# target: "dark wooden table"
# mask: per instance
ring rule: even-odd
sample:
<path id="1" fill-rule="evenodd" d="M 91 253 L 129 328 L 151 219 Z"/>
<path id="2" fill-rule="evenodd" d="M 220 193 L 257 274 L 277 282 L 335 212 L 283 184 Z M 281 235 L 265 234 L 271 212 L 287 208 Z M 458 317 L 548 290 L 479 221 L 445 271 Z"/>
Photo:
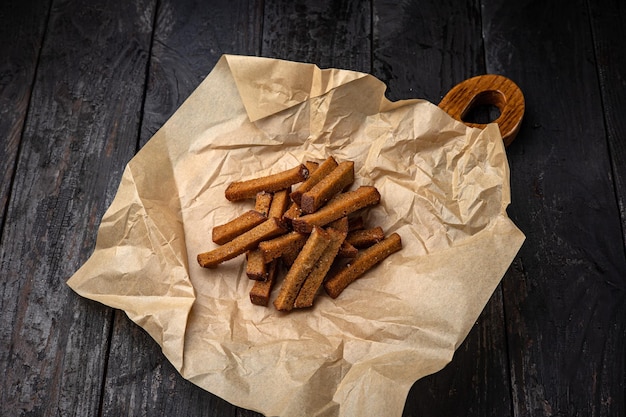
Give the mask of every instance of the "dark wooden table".
<path id="1" fill-rule="evenodd" d="M 437 103 L 454 84 L 476 74 L 499 73 L 514 79 L 525 93 L 527 112 L 519 135 L 507 151 L 511 167 L 512 203 L 507 212 L 528 238 L 466 340 L 445 370 L 415 383 L 406 401 L 404 416 L 625 416 L 626 352 L 626 4 L 618 0 L 593 1 L 409 0 L 398 2 L 379 0 L 190 1 L 186 0 L 3 0 L 0 5 L 0 166 L 1 237 L 0 414 L 4 416 L 258 416 L 232 405 L 182 379 L 149 336 L 120 312 L 78 296 L 65 283 L 92 252 L 100 219 L 113 198 L 126 163 L 179 106 L 224 53 L 284 58 L 371 73 L 387 83 L 389 99 L 422 98 Z"/>

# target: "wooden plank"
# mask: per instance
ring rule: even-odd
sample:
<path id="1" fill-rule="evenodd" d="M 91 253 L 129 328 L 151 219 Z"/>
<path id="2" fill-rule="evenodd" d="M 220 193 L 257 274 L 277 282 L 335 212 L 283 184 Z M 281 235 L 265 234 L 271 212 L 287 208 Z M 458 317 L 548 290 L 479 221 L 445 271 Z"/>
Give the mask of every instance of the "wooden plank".
<path id="1" fill-rule="evenodd" d="M 559 3 L 523 1 L 513 3 L 499 0 L 485 0 L 483 6 L 483 23 L 488 70 L 509 76 L 519 84 L 526 96 L 527 114 L 520 135 L 507 151 L 511 163 L 512 199 L 510 214 L 527 236 L 514 268 L 504 281 L 504 291 L 515 415 L 601 415 L 624 415 L 624 357 L 625 331 L 624 296 L 626 263 L 609 157 L 587 6 L 585 1 L 573 1 L 563 8 Z"/>
<path id="2" fill-rule="evenodd" d="M 50 6 L 50 0 L 33 0 L 29 1 L 13 0 L 0 2 L 0 58 L 0 115 L 0 130 L 3 134 L 0 149 L 0 204 L 0 226 L 4 217 L 15 167 L 18 151 L 31 94 L 33 82 Z"/>
<path id="3" fill-rule="evenodd" d="M 626 140 L 626 120 L 624 116 L 626 112 L 626 50 L 617 42 L 626 38 L 626 29 L 623 23 L 626 16 L 626 4 L 618 0 L 603 0 L 589 3 L 591 23 L 598 74 L 600 83 L 603 111 L 612 163 L 613 174 L 622 222 L 622 236 L 626 247 Z"/>
<path id="4" fill-rule="evenodd" d="M 348 0 L 334 1 L 324 0 L 315 2 L 300 0 L 294 1 L 275 1 L 266 3 L 263 33 L 262 56 L 313 63 L 323 68 L 332 67 L 371 73 L 371 7 L 369 1 Z"/>
<path id="5" fill-rule="evenodd" d="M 142 119 L 140 145 L 144 144 L 168 119 L 211 70 L 223 53 L 253 55 L 259 52 L 262 12 L 258 2 L 224 0 L 211 2 L 210 7 L 192 0 L 160 0 L 157 10 L 147 89 Z M 184 379 L 162 354 L 158 345 L 145 331 L 129 320 L 123 312 L 116 311 L 104 391 L 102 416 L 170 415 L 175 416 L 212 416 L 219 417 L 227 415 L 260 416 L 252 411 L 242 410 Z"/>
<path id="6" fill-rule="evenodd" d="M 472 76 L 484 73 L 484 58 L 483 47 L 480 35 L 480 2 L 476 0 L 468 0 L 461 2 L 451 0 L 405 1 L 400 4 L 391 0 L 374 0 L 374 39 L 373 64 L 374 74 L 388 85 L 388 97 L 392 100 L 412 98 L 422 98 L 437 104 L 454 85 Z"/>
<path id="7" fill-rule="evenodd" d="M 613 180 L 621 217 L 622 242 L 626 248 L 626 140 L 626 121 L 623 117 L 626 113 L 626 50 L 623 44 L 626 39 L 626 30 L 624 23 L 626 16 L 626 5 L 620 0 L 589 1 L 591 24 L 597 68 L 600 84 L 603 113 L 612 166 Z M 612 278 L 609 283 L 613 288 L 613 306 L 617 320 L 603 324 L 611 330 L 604 347 L 599 348 L 606 357 L 601 363 L 601 369 L 599 389 L 595 389 L 596 396 L 603 404 L 601 415 L 626 415 L 626 400 L 624 394 L 626 379 L 626 307 L 626 282 L 623 274 L 619 277 Z M 621 380 L 622 395 L 618 392 Z M 618 300 L 621 293 L 621 304 Z"/>
<path id="8" fill-rule="evenodd" d="M 389 84 L 388 96 L 393 99 L 424 98 L 436 104 L 454 85 L 472 76 L 484 73 L 484 57 L 482 45 L 480 4 L 476 1 L 468 1 L 463 4 L 453 1 L 417 1 L 403 2 L 400 8 L 392 2 L 376 0 L 374 4 L 375 21 L 374 34 L 374 74 Z M 403 416 L 450 416 L 454 415 L 475 416 L 506 416 L 511 414 L 509 376 L 501 289 L 499 285 L 471 332 L 457 351 L 451 363 L 441 371 L 416 382 L 409 393 Z"/>
<path id="9" fill-rule="evenodd" d="M 262 3 L 242 0 L 234 1 L 220 0 L 211 2 L 210 7 L 205 4 L 189 1 L 164 1 L 160 3 L 156 22 L 145 106 L 142 119 L 141 146 L 160 128 L 212 69 L 223 54 L 259 55 L 263 11 Z"/>
<path id="10" fill-rule="evenodd" d="M 416 382 L 409 393 L 402 417 L 457 416 L 495 416 L 502 417 L 511 415 L 510 385 L 509 381 L 508 358 L 506 354 L 506 333 L 502 323 L 503 303 L 501 288 L 497 288 L 466 339 L 458 348 L 452 361 L 441 371 Z"/>
<path id="11" fill-rule="evenodd" d="M 248 410 L 240 409 L 184 379 L 164 356 L 156 342 L 141 328 L 132 323 L 123 313 L 115 312 L 114 329 L 102 406 L 102 416 L 142 416 L 151 415 L 174 416 L 193 416 L 216 417 L 235 415 L 242 417 L 261 417 L 261 415 Z"/>
<path id="12" fill-rule="evenodd" d="M 139 127 L 137 122 L 143 91 L 152 22 L 153 0 L 136 2 L 83 0 L 79 1 L 55 1 L 52 8 L 34 84 L 0 249 L 3 280 L 2 313 L 0 371 L 3 376 L 0 387 L 2 410 L 5 415 L 98 415 L 112 318 L 111 310 L 79 297 L 64 283 L 87 258 L 94 246 L 98 223 L 118 184 L 124 164 L 135 152 Z"/>

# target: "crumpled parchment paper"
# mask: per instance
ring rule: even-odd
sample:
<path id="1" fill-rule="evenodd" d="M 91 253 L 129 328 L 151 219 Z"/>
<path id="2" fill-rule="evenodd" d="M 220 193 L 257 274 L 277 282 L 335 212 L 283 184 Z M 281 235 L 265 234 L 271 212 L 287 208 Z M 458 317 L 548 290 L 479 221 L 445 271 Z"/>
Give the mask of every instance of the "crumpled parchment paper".
<path id="1" fill-rule="evenodd" d="M 67 282 L 78 294 L 124 311 L 160 344 L 164 354 L 185 378 L 234 404 L 272 416 L 401 416 L 409 389 L 416 380 L 443 368 L 466 336 L 525 239 L 504 211 L 510 202 L 508 162 L 497 124 L 480 131 L 457 122 L 436 106 L 424 100 L 390 102 L 384 97 L 385 84 L 368 74 L 335 69 L 320 70 L 315 65 L 254 57 L 224 56 L 182 106 L 126 166 L 117 195 L 102 219 L 94 254 Z M 227 202 L 223 190 L 232 181 L 273 173 L 307 160 L 323 161 L 329 154 L 340 160 L 355 160 L 357 184 L 373 184 L 381 191 L 382 203 L 367 211 L 366 222 L 400 234 L 404 248 L 348 287 L 336 301 L 322 293 L 312 309 L 279 314 L 274 308 L 251 305 L 248 293 L 253 283 L 246 277 L 241 257 L 213 269 L 203 269 L 196 263 L 196 255 L 216 247 L 211 241 L 211 228 L 252 207 L 252 202 Z"/>

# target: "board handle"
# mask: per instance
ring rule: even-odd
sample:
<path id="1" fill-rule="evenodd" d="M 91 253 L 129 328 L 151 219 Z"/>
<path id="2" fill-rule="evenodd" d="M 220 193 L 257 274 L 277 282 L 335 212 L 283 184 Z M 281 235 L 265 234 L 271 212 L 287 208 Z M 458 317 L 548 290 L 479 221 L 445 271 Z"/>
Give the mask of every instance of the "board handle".
<path id="1" fill-rule="evenodd" d="M 498 108 L 500 112 L 499 117 L 493 122 L 498 124 L 504 144 L 508 146 L 515 138 L 519 130 L 525 110 L 525 101 L 521 90 L 512 80 L 500 75 L 488 74 L 470 78 L 456 85 L 447 93 L 438 106 L 456 119 L 471 127 L 485 128 L 487 124 L 474 123 L 463 120 L 470 111 L 479 106 L 492 105 Z"/>

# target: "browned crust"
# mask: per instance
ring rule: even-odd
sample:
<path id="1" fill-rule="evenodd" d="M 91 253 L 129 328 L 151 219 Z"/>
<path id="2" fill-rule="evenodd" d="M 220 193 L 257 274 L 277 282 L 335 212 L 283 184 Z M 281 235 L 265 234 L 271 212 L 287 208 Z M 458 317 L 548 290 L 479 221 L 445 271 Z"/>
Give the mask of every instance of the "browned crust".
<path id="1" fill-rule="evenodd" d="M 402 247 L 401 238 L 397 233 L 393 233 L 387 238 L 366 249 L 353 261 L 324 283 L 324 287 L 329 296 L 336 299 L 348 285 L 357 279 L 374 266 L 382 261 L 393 253 L 399 251 Z"/>
<path id="2" fill-rule="evenodd" d="M 259 251 L 262 253 L 265 264 L 275 259 L 280 257 L 287 252 L 296 253 L 303 247 L 308 237 L 307 235 L 293 231 L 289 233 L 282 235 L 272 239 L 263 241 L 259 243 Z"/>
<path id="3" fill-rule="evenodd" d="M 338 165 L 335 159 L 331 156 L 319 165 L 315 171 L 310 174 L 308 179 L 298 186 L 295 191 L 290 194 L 291 200 L 300 206 L 300 201 L 303 194 L 308 191 L 312 188 L 325 177 L 333 171 Z"/>
<path id="4" fill-rule="evenodd" d="M 292 185 L 306 180 L 309 174 L 309 170 L 303 163 L 295 167 L 278 173 L 243 181 L 237 181 L 230 184 L 225 191 L 225 197 L 230 201 L 234 201 L 251 198 L 255 198 L 258 193 L 263 191 L 268 192 L 274 192 L 286 189 Z"/>
<path id="5" fill-rule="evenodd" d="M 315 265 L 321 254 L 330 242 L 330 238 L 327 232 L 320 228 L 316 227 L 313 230 L 307 241 L 287 273 L 282 284 L 278 295 L 274 302 L 276 309 L 280 311 L 287 311 L 291 310 L 302 284 Z"/>
<path id="6" fill-rule="evenodd" d="M 212 241 L 218 244 L 222 245 L 232 240 L 236 237 L 248 231 L 262 223 L 268 219 L 262 214 L 255 210 L 249 210 L 236 218 L 222 225 L 215 226 L 212 231 Z"/>
<path id="7" fill-rule="evenodd" d="M 273 261 L 267 265 L 267 277 L 265 281 L 256 281 L 252 287 L 249 294 L 251 302 L 256 305 L 268 306 L 272 290 L 276 281 L 278 266 L 278 261 Z"/>
<path id="8" fill-rule="evenodd" d="M 298 204 L 294 202 L 294 203 L 291 204 L 287 210 L 283 215 L 283 219 L 291 224 L 293 220 L 301 216 L 303 214 L 302 213 Z"/>
<path id="9" fill-rule="evenodd" d="M 270 218 L 252 229 L 240 235 L 223 245 L 211 251 L 205 252 L 197 255 L 197 260 L 201 267 L 215 267 L 221 263 L 244 253 L 249 250 L 256 248 L 259 242 L 287 232 L 282 222 L 275 218 Z"/>
<path id="10" fill-rule="evenodd" d="M 309 176 L 313 174 L 318 168 L 319 167 L 319 163 L 314 161 L 306 161 L 304 164 L 309 171 Z"/>
<path id="11" fill-rule="evenodd" d="M 350 161 L 346 161 L 338 164 L 329 174 L 324 177 L 308 191 L 301 195 L 300 207 L 303 213 L 311 214 L 321 207 L 333 197 L 338 194 L 347 187 L 354 182 L 354 162 Z"/>
<path id="12" fill-rule="evenodd" d="M 354 216 L 356 217 L 351 217 L 347 220 L 349 220 L 348 225 L 348 229 L 349 233 L 351 231 L 360 230 L 364 228 L 365 228 L 365 222 L 362 216 Z"/>
<path id="13" fill-rule="evenodd" d="M 302 308 L 311 307 L 320 287 L 326 275 L 330 269 L 346 236 L 346 232 L 339 231 L 332 228 L 327 228 L 326 230 L 330 238 L 330 242 L 317 261 L 314 267 L 306 278 L 299 292 L 294 303 L 294 308 Z"/>
<path id="14" fill-rule="evenodd" d="M 272 200 L 272 193 L 267 192 L 263 191 L 256 194 L 255 201 L 255 206 L 254 210 L 262 214 L 267 217 L 268 215 Z"/>
<path id="15" fill-rule="evenodd" d="M 357 256 L 358 254 L 358 249 L 352 245 L 348 242 L 344 240 L 340 248 L 338 255 L 339 256 L 343 258 L 353 258 Z"/>
<path id="16" fill-rule="evenodd" d="M 280 258 L 283 265 L 287 266 L 285 267 L 290 267 L 295 261 L 299 253 L 299 249 L 297 250 L 289 250 L 283 253 Z"/>
<path id="17" fill-rule="evenodd" d="M 356 230 L 349 233 L 346 239 L 346 241 L 356 248 L 360 248 L 359 249 L 368 247 L 384 239 L 384 230 L 380 227 L 376 227 L 367 229 Z"/>
<path id="18" fill-rule="evenodd" d="M 246 273 L 249 278 L 255 280 L 261 280 L 263 281 L 267 279 L 267 270 L 266 265 L 264 261 L 263 255 L 259 249 L 255 249 L 246 252 Z"/>
<path id="19" fill-rule="evenodd" d="M 281 219 L 286 211 L 290 203 L 289 194 L 290 190 L 288 189 L 278 191 L 273 194 L 273 198 L 270 207 L 268 217 L 273 217 Z"/>
<path id="20" fill-rule="evenodd" d="M 301 216 L 293 220 L 292 223 L 294 230 L 304 233 L 310 233 L 314 226 L 323 226 L 331 222 L 365 207 L 371 206 L 379 203 L 380 199 L 380 195 L 377 189 L 372 186 L 361 186 L 355 190 L 343 193 L 338 195 L 317 211 L 313 213 Z"/>
<path id="21" fill-rule="evenodd" d="M 344 216 L 328 224 L 328 227 L 330 227 L 336 230 L 343 232 L 348 233 L 349 229 L 349 221 L 347 216 Z"/>

